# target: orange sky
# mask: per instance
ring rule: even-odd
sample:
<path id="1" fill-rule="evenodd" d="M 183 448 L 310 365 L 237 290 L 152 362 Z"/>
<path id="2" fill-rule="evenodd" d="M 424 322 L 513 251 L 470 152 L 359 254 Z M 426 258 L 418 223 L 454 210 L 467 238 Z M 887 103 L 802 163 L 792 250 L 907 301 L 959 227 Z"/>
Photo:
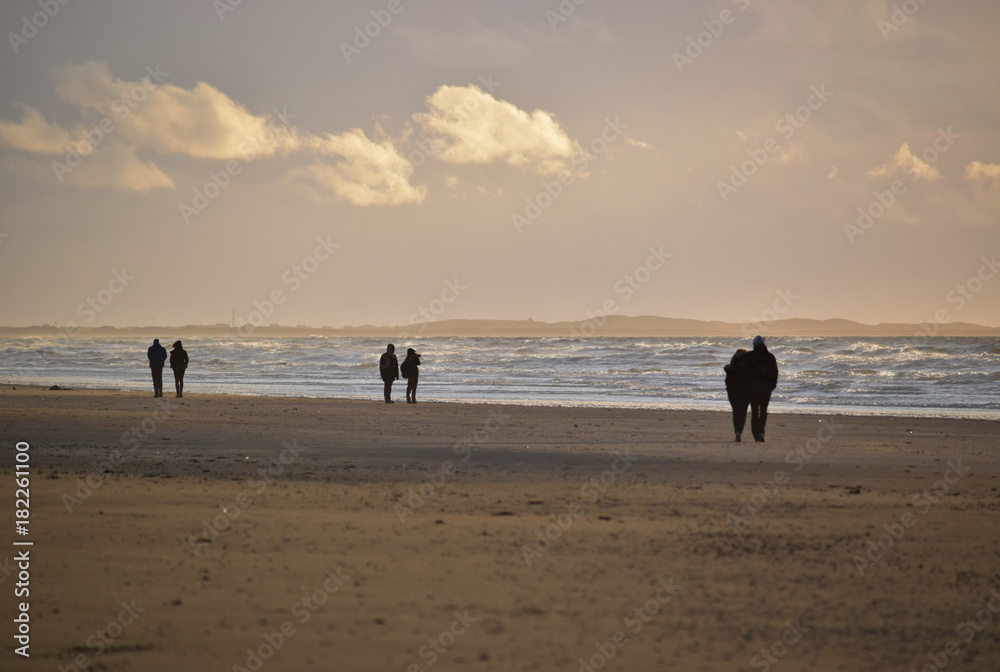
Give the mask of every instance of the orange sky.
<path id="1" fill-rule="evenodd" d="M 1000 6 L 976 1 L 909 3 L 857 0 L 840 3 L 750 0 L 687 3 L 371 2 L 343 7 L 317 2 L 176 5 L 172 3 L 70 3 L 42 20 L 37 2 L 4 3 L 0 16 L 7 38 L 0 106 L 0 324 L 121 325 L 215 323 L 258 314 L 275 323 L 321 325 L 401 324 L 423 313 L 442 318 L 584 319 L 599 311 L 745 322 L 770 310 L 782 317 L 845 318 L 866 322 L 961 321 L 1000 326 L 1000 136 L 1000 49 L 995 38 Z"/>

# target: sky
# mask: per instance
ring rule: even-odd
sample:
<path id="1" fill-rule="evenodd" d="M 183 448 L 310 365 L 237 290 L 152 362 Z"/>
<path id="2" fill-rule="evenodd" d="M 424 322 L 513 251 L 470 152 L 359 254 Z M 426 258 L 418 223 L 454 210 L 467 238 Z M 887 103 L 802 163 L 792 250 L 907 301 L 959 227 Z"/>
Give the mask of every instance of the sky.
<path id="1" fill-rule="evenodd" d="M 1000 41 L 1000 4 L 981 0 L 849 0 L 833 3 L 796 0 L 476 2 L 403 0 L 352 2 L 236 0 L 169 2 L 110 0 L 11 0 L 0 7 L 0 78 L 0 325 L 129 326 L 231 323 L 326 326 L 391 325 L 446 319 L 598 320 L 605 313 L 744 322 L 792 318 L 843 318 L 864 322 L 970 322 L 1000 327 Z"/>

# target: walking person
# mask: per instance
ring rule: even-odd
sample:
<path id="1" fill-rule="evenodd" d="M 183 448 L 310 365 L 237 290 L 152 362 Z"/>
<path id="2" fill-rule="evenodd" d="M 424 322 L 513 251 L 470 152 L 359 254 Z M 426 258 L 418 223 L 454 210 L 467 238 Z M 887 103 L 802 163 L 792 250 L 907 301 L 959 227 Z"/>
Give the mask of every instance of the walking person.
<path id="1" fill-rule="evenodd" d="M 727 395 L 732 408 L 733 416 L 733 423 L 735 434 L 735 442 L 742 442 L 741 437 L 745 424 L 748 409 L 751 400 L 750 383 L 750 362 L 748 350 L 740 348 L 735 353 L 728 364 L 724 366 Z"/>
<path id="2" fill-rule="evenodd" d="M 181 340 L 176 340 L 169 355 L 170 367 L 173 371 L 176 391 L 176 398 L 183 398 L 183 379 L 189 360 L 187 352 L 183 349 Z"/>
<path id="3" fill-rule="evenodd" d="M 158 339 L 154 339 L 152 346 L 148 348 L 147 353 L 154 389 L 154 397 L 162 397 L 162 390 L 163 386 L 162 379 L 162 373 L 164 365 L 167 359 L 167 351 L 160 343 Z"/>
<path id="4" fill-rule="evenodd" d="M 753 351 L 749 353 L 750 384 L 751 428 L 755 441 L 764 442 L 767 417 L 767 410 L 771 395 L 776 386 L 778 378 L 778 369 L 775 357 L 768 350 L 763 337 L 758 334 L 753 340 Z"/>
<path id="5" fill-rule="evenodd" d="M 416 353 L 413 348 L 408 348 L 406 357 L 400 369 L 403 378 L 407 379 L 406 398 L 408 403 L 417 403 L 415 396 L 419 377 L 420 355 Z"/>
<path id="6" fill-rule="evenodd" d="M 387 404 L 394 403 L 391 399 L 391 390 L 393 382 L 400 378 L 398 360 L 394 353 L 395 347 L 391 343 L 387 345 L 387 351 L 381 355 L 379 365 L 380 371 L 380 375 L 384 383 L 384 399 Z"/>

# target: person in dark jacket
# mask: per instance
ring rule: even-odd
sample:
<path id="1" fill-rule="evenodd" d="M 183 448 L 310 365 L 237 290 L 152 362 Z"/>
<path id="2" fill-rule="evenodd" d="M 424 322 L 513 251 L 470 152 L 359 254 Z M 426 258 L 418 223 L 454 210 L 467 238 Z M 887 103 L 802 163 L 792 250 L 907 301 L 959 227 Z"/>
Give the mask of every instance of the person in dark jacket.
<path id="1" fill-rule="evenodd" d="M 167 358 L 167 352 L 165 348 L 161 346 L 158 339 L 154 339 L 152 346 L 148 348 L 147 352 L 154 388 L 154 397 L 162 397 L 162 390 L 163 386 L 162 379 L 162 371 Z"/>
<path id="2" fill-rule="evenodd" d="M 176 394 L 176 398 L 183 398 L 183 380 L 185 372 L 189 362 L 188 355 L 182 346 L 182 342 L 178 340 L 173 345 L 169 356 L 170 366 L 173 371 L 175 382 Z"/>
<path id="3" fill-rule="evenodd" d="M 726 373 L 725 382 L 728 397 L 733 413 L 733 423 L 735 434 L 735 442 L 741 442 L 741 437 L 745 424 L 748 408 L 750 404 L 750 361 L 749 354 L 746 349 L 740 348 L 735 353 L 728 364 L 723 368 Z"/>
<path id="4" fill-rule="evenodd" d="M 413 348 L 408 348 L 406 357 L 400 369 L 403 377 L 407 379 L 406 398 L 408 403 L 417 403 L 415 396 L 419 376 L 420 356 Z"/>
<path id="5" fill-rule="evenodd" d="M 391 399 L 391 390 L 393 382 L 399 379 L 399 370 L 398 359 L 394 353 L 395 347 L 391 343 L 387 345 L 387 351 L 381 355 L 379 366 L 380 370 L 380 375 L 384 383 L 384 395 L 385 403 L 394 403 Z"/>
<path id="6" fill-rule="evenodd" d="M 767 410 L 771 395 L 776 386 L 778 378 L 778 368 L 775 357 L 768 351 L 763 337 L 757 334 L 753 341 L 753 351 L 749 353 L 751 422 L 751 429 L 756 442 L 765 442 L 765 429 L 767 418 Z"/>

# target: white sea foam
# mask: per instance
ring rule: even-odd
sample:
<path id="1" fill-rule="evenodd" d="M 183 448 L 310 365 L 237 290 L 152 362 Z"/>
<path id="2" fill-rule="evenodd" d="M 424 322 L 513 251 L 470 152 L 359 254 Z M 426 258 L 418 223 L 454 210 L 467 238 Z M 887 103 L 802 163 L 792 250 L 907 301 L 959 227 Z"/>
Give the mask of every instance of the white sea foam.
<path id="1" fill-rule="evenodd" d="M 413 346 L 423 355 L 419 395 L 426 401 L 464 401 L 591 406 L 728 409 L 721 370 L 737 347 L 750 347 L 744 340 L 693 338 L 477 338 L 422 339 L 414 343 L 396 343 L 399 354 Z M 767 339 L 782 372 L 772 403 L 775 411 L 1000 418 L 1000 399 L 996 385 L 1000 377 L 1000 338 L 781 338 Z M 164 335 L 163 344 L 182 337 L 191 360 L 185 391 L 366 399 L 380 399 L 382 390 L 376 364 L 386 342 L 369 338 L 262 338 L 242 341 L 230 338 L 187 338 L 183 333 Z M 0 381 L 11 383 L 139 390 L 151 387 L 145 361 L 146 340 L 114 338 L 0 339 Z M 166 387 L 171 388 L 171 375 L 165 371 Z"/>

